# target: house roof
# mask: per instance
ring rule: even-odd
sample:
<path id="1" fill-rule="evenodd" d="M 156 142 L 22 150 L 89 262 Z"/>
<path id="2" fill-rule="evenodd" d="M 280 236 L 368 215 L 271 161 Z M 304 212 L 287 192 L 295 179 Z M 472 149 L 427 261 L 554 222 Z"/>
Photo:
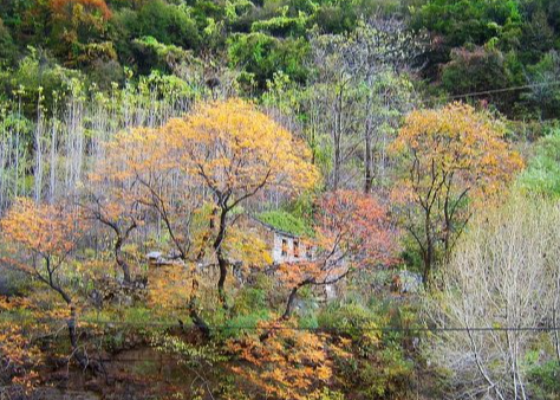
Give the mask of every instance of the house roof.
<path id="1" fill-rule="evenodd" d="M 299 236 L 283 230 L 279 229 L 272 225 L 261 220 L 257 217 L 256 216 L 247 214 L 247 217 L 251 220 L 263 226 L 267 229 L 276 233 L 280 234 L 280 235 L 292 238 L 298 238 Z"/>
<path id="2" fill-rule="evenodd" d="M 313 235 L 307 235 L 302 231 L 310 229 L 304 225 L 298 226 L 290 226 L 290 223 L 281 223 L 275 224 L 271 222 L 276 220 L 273 218 L 263 218 L 264 214 L 259 214 L 255 215 L 247 214 L 247 217 L 263 226 L 267 229 L 283 236 L 294 238 L 299 238 L 310 237 Z M 284 217 L 291 218 L 295 218 L 290 215 L 292 214 L 285 213 Z"/>

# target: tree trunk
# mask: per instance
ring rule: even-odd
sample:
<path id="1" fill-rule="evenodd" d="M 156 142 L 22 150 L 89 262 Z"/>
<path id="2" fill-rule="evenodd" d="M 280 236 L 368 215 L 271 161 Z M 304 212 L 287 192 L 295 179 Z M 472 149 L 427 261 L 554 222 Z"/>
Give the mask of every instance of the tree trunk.
<path id="1" fill-rule="evenodd" d="M 218 259 L 220 275 L 218 283 L 219 298 L 223 305 L 226 307 L 225 284 L 225 283 L 227 276 L 227 270 L 228 264 L 226 260 L 224 259 L 222 254 L 218 254 Z"/>
<path id="2" fill-rule="evenodd" d="M 333 172 L 333 185 L 332 189 L 333 191 L 337 191 L 339 186 L 340 178 L 340 139 L 336 138 L 335 141 L 334 147 L 335 147 L 334 153 Z"/>
<path id="3" fill-rule="evenodd" d="M 370 127 L 366 128 L 365 141 L 365 153 L 364 162 L 365 172 L 364 193 L 369 194 L 372 189 L 373 173 L 372 169 L 373 169 L 372 157 L 371 138 L 371 133 L 369 128 Z"/>
<path id="4" fill-rule="evenodd" d="M 196 258 L 197 261 L 201 261 L 205 257 L 206 253 L 206 247 L 211 239 L 211 237 L 214 232 L 216 223 L 215 220 L 217 215 L 218 209 L 217 207 L 213 207 L 210 218 L 209 222 L 209 226 L 208 230 L 204 235 L 201 242 L 202 242 L 199 252 Z"/>
<path id="5" fill-rule="evenodd" d="M 79 349 L 78 342 L 78 337 L 76 325 L 77 325 L 77 312 L 71 297 L 56 283 L 53 274 L 53 270 L 51 266 L 51 259 L 48 257 L 44 257 L 45 265 L 48 276 L 46 278 L 39 274 L 37 275 L 39 279 L 48 284 L 52 289 L 58 293 L 70 309 L 70 317 L 66 322 L 68 329 L 69 336 L 72 352 L 72 356 L 79 364 L 83 369 L 90 367 L 88 360 L 84 353 Z"/>
<path id="6" fill-rule="evenodd" d="M 291 315 L 293 311 L 294 303 L 297 296 L 297 293 L 300 287 L 299 285 L 295 287 L 294 287 L 291 292 L 288 298 L 287 305 L 286 303 L 286 308 L 281 318 L 282 320 L 288 319 Z"/>
<path id="7" fill-rule="evenodd" d="M 83 352 L 80 349 L 78 345 L 78 337 L 76 325 L 77 325 L 77 315 L 75 305 L 72 303 L 70 303 L 70 317 L 67 321 L 67 324 L 73 357 L 78 363 L 82 368 L 86 369 L 89 365 L 87 358 Z"/>
<path id="8" fill-rule="evenodd" d="M 286 304 L 286 308 L 283 314 L 279 319 L 279 321 L 285 320 L 289 319 L 293 312 L 294 304 L 297 297 L 297 294 L 300 288 L 307 285 L 312 283 L 312 281 L 308 279 L 302 282 L 301 282 L 292 289 L 289 296 Z M 262 342 L 268 339 L 273 329 L 269 329 L 258 337 L 261 342 Z"/>
<path id="9" fill-rule="evenodd" d="M 426 246 L 425 251 L 423 255 L 423 265 L 424 263 L 423 279 L 424 287 L 429 289 L 430 285 L 433 262 L 433 251 L 434 253 L 431 231 L 431 219 L 428 211 L 425 218 L 425 224 Z"/>
<path id="10" fill-rule="evenodd" d="M 222 304 L 224 308 L 227 308 L 225 292 L 225 284 L 227 276 L 228 270 L 228 263 L 224 255 L 222 245 L 225 238 L 227 227 L 227 214 L 229 210 L 228 208 L 222 206 L 221 211 L 220 217 L 219 228 L 218 233 L 213 246 L 215 251 L 219 266 L 220 274 L 218 282 L 218 287 L 219 297 Z"/>
<path id="11" fill-rule="evenodd" d="M 294 305 L 295 300 L 296 300 L 299 289 L 303 287 L 312 283 L 312 279 L 307 279 L 295 286 L 290 293 L 286 306 L 286 308 L 281 318 L 283 320 L 284 320 L 288 319 L 291 315 L 293 311 Z"/>
<path id="12" fill-rule="evenodd" d="M 203 336 L 207 339 L 210 335 L 210 329 L 208 325 L 199 315 L 196 309 L 196 300 L 194 296 L 188 304 L 189 316 L 197 329 L 199 329 Z"/>
<path id="13" fill-rule="evenodd" d="M 333 136 L 333 144 L 334 148 L 333 159 L 333 191 L 337 191 L 340 183 L 341 152 L 342 123 L 342 102 L 343 98 L 342 87 L 337 96 L 335 110 L 336 116 L 334 129 Z"/>
<path id="14" fill-rule="evenodd" d="M 123 272 L 124 278 L 124 283 L 129 284 L 132 282 L 130 268 L 128 264 L 123 257 L 121 252 L 122 246 L 124 241 L 122 237 L 118 236 L 116 241 L 114 251 L 115 249 L 115 258 L 118 265 Z"/>

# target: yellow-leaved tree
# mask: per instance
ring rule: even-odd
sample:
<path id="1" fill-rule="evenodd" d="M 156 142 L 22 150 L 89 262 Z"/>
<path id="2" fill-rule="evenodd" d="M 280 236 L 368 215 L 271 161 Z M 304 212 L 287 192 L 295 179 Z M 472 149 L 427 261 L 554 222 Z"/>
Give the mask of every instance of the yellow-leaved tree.
<path id="1" fill-rule="evenodd" d="M 191 223 L 196 210 L 202 207 L 200 191 L 195 188 L 193 178 L 181 168 L 182 154 L 186 149 L 172 147 L 168 133 L 165 129 L 136 128 L 131 130 L 119 132 L 105 147 L 106 155 L 105 159 L 97 164 L 94 170 L 90 175 L 91 187 L 86 204 L 91 216 L 110 228 L 116 234 L 115 251 L 118 264 L 125 270 L 124 259 L 119 256 L 120 248 L 129 235 L 130 231 L 146 221 L 150 216 L 149 211 L 155 212 L 165 227 L 174 250 L 175 257 L 187 261 L 192 244 Z"/>
<path id="2" fill-rule="evenodd" d="M 435 264 L 441 258 L 447 258 L 477 206 L 501 193 L 514 176 L 523 166 L 522 157 L 514 151 L 504 138 L 506 131 L 504 125 L 486 112 L 479 112 L 469 105 L 458 103 L 452 103 L 440 109 L 417 110 L 409 114 L 392 147 L 396 154 L 403 156 L 405 169 L 395 192 L 402 207 L 401 211 L 406 220 L 406 227 L 416 242 L 422 259 L 424 283 L 429 284 Z"/>
<path id="3" fill-rule="evenodd" d="M 228 272 L 229 262 L 223 245 L 230 227 L 232 210 L 260 192 L 274 190 L 292 194 L 313 188 L 319 180 L 319 173 L 311 163 L 311 152 L 304 142 L 294 136 L 287 130 L 259 110 L 252 104 L 239 99 L 231 99 L 201 105 L 191 114 L 182 119 L 173 119 L 163 129 L 169 149 L 178 149 L 169 157 L 177 157 L 182 169 L 193 179 L 191 183 L 196 187 L 209 193 L 215 209 L 215 233 L 212 238 L 212 247 L 218 262 L 220 272 L 218 286 L 221 301 L 225 306 L 225 297 L 224 286 Z"/>

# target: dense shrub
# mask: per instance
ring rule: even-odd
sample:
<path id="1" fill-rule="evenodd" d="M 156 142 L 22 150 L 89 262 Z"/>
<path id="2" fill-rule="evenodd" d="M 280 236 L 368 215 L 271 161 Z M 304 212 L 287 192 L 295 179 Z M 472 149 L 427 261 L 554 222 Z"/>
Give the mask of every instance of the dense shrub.
<path id="1" fill-rule="evenodd" d="M 153 37 L 163 44 L 173 44 L 188 49 L 195 49 L 199 47 L 201 38 L 197 28 L 196 20 L 192 19 L 187 8 L 183 6 L 169 4 L 162 0 L 154 0 L 145 3 L 139 11 L 135 14 L 129 14 L 125 20 L 129 32 L 131 32 L 134 38 L 149 36 Z"/>
<path id="2" fill-rule="evenodd" d="M 529 165 L 526 171 L 520 176 L 519 181 L 520 185 L 528 191 L 554 197 L 560 196 L 560 131 L 555 131 L 543 138 L 536 144 L 535 156 L 529 161 Z"/>
<path id="3" fill-rule="evenodd" d="M 5 26 L 1 18 L 0 19 L 0 64 L 11 64 L 15 56 L 16 49 L 12 38 L 9 31 Z"/>
<path id="4" fill-rule="evenodd" d="M 536 398 L 549 400 L 558 399 L 560 395 L 560 364 L 557 360 L 552 360 L 541 364 L 535 363 L 530 368 L 528 374 Z"/>
<path id="5" fill-rule="evenodd" d="M 527 75 L 531 84 L 536 85 L 530 91 L 522 95 L 522 99 L 527 100 L 529 110 L 540 119 L 548 119 L 557 118 L 560 114 L 560 87 L 555 83 L 560 73 L 560 53 L 557 51 L 551 51 L 544 55 L 540 61 L 536 64 L 527 68 Z"/>
<path id="6" fill-rule="evenodd" d="M 417 28 L 426 28 L 435 33 L 443 35 L 448 46 L 457 47 L 469 43 L 483 45 L 491 39 L 501 35 L 507 35 L 509 31 L 516 30 L 521 21 L 521 16 L 518 2 L 514 0 L 499 1 L 473 0 L 436 0 L 427 2 L 415 10 L 413 26 Z"/>
<path id="7" fill-rule="evenodd" d="M 351 359 L 341 358 L 337 360 L 338 366 L 341 370 L 341 378 L 347 386 L 352 387 L 359 399 L 374 399 L 397 398 L 405 396 L 410 388 L 414 371 L 414 363 L 406 351 L 403 333 L 387 331 L 383 330 L 389 326 L 399 326 L 394 319 L 391 312 L 379 310 L 377 312 L 355 303 L 341 305 L 333 304 L 325 309 L 318 317 L 319 327 L 337 330 L 350 336 L 353 350 L 356 357 Z"/>
<path id="8" fill-rule="evenodd" d="M 472 49 L 462 48 L 455 49 L 451 53 L 451 61 L 443 66 L 441 79 L 443 87 L 450 93 L 456 95 L 491 90 L 502 89 L 520 82 L 515 81 L 516 76 L 510 69 L 512 60 L 496 49 L 491 49 L 480 47 L 476 47 Z M 512 92 L 507 92 L 494 95 L 488 95 L 480 98 L 491 99 L 492 103 L 498 105 L 501 110 L 510 113 L 512 103 L 518 99 L 518 93 Z"/>
<path id="9" fill-rule="evenodd" d="M 282 71 L 292 79 L 298 82 L 305 82 L 308 72 L 306 67 L 303 62 L 307 57 L 309 46 L 306 40 L 302 39 L 290 39 L 281 40 L 265 34 L 259 32 L 248 34 L 237 34 L 231 37 L 228 43 L 229 60 L 231 65 L 239 68 L 248 73 L 252 74 L 260 89 L 265 89 L 267 80 L 272 80 L 275 72 Z"/>

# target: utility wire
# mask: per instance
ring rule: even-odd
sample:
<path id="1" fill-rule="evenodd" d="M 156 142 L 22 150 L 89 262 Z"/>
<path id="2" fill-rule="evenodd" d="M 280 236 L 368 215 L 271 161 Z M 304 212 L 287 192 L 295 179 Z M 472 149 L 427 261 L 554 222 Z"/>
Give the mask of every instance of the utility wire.
<path id="1" fill-rule="evenodd" d="M 553 82 L 548 82 L 509 87 L 498 89 L 482 91 L 473 92 L 456 95 L 445 95 L 424 100 L 419 103 L 423 104 L 432 102 L 436 102 L 440 100 L 455 100 L 464 98 L 475 97 L 486 95 L 496 94 L 529 89 L 540 88 L 560 85 L 560 81 L 551 81 Z"/>
<path id="2" fill-rule="evenodd" d="M 560 331 L 560 327 L 473 327 L 469 328 L 465 327 L 379 327 L 361 326 L 337 328 L 335 327 L 301 327 L 279 326 L 255 327 L 257 326 L 235 326 L 219 325 L 208 327 L 212 331 L 244 330 L 251 331 L 262 331 L 271 330 L 282 331 L 286 330 L 291 331 L 332 332 L 336 333 L 357 331 L 392 332 L 430 332 L 434 333 L 441 332 L 547 332 Z M 182 326 L 178 323 L 160 322 L 109 321 L 85 320 L 78 319 L 77 323 L 87 324 L 99 326 L 109 326 L 111 325 L 125 327 L 156 327 L 169 328 Z M 52 323 L 63 324 L 68 321 L 64 319 L 37 319 L 32 322 L 45 323 Z M 28 322 L 31 320 L 19 317 L 6 319 L 6 321 L 19 322 Z M 194 330 L 199 329 L 195 326 L 190 325 L 188 326 L 183 326 L 183 329 Z"/>

